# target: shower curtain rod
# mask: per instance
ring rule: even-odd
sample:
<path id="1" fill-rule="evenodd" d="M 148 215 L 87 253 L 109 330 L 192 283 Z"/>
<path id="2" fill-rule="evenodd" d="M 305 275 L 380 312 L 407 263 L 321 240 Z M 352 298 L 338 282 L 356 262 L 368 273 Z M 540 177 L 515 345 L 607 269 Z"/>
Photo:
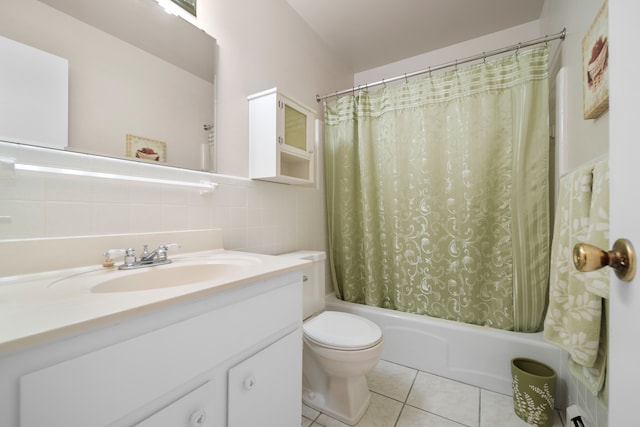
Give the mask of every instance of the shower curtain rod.
<path id="1" fill-rule="evenodd" d="M 403 79 L 406 79 L 450 67 L 482 59 L 483 60 L 489 57 L 539 44 L 544 43 L 558 39 L 564 40 L 566 36 L 566 27 L 561 32 L 520 43 L 495 50 L 453 61 L 425 69 L 405 74 L 388 79 L 383 79 L 377 82 L 356 86 L 352 88 L 334 92 L 330 94 L 322 95 L 316 95 L 317 102 L 333 97 L 339 96 L 345 94 L 354 92 L 361 89 L 367 89 L 374 86 L 382 85 Z"/>

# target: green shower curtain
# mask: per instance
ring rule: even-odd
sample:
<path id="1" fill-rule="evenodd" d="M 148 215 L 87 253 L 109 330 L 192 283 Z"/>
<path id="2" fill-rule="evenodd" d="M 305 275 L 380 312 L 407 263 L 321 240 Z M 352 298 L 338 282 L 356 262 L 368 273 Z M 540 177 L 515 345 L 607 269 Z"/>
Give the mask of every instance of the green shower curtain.
<path id="1" fill-rule="evenodd" d="M 519 51 L 513 55 L 386 87 L 374 92 L 362 91 L 325 103 L 325 156 L 330 262 L 336 294 L 344 300 L 497 328 L 520 331 L 536 331 L 541 327 L 546 303 L 549 261 L 548 150 L 548 114 L 547 47 Z"/>

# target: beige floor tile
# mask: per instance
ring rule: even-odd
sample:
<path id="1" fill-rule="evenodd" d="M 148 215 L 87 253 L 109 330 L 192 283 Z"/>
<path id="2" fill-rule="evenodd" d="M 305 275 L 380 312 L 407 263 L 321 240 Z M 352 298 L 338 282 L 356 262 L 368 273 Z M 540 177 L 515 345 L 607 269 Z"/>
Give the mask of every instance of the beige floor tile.
<path id="1" fill-rule="evenodd" d="M 370 390 L 383 395 L 400 401 L 405 402 L 417 373 L 416 370 L 382 360 L 381 360 L 371 373 L 367 376 L 367 380 Z"/>
<path id="2" fill-rule="evenodd" d="M 417 376 L 412 389 L 407 400 L 407 404 L 443 417 L 460 423 L 470 427 L 478 427 L 479 423 L 479 400 L 480 390 L 476 387 L 471 386 L 444 378 L 422 372 L 419 372 Z"/>
<path id="3" fill-rule="evenodd" d="M 481 390 L 481 427 L 493 427 L 497 426 L 512 427 L 528 427 L 529 425 L 520 419 L 515 413 L 513 407 L 513 401 L 511 397 L 485 390 Z"/>
<path id="4" fill-rule="evenodd" d="M 421 410 L 410 406 L 405 406 L 403 409 L 396 427 L 464 427 L 463 425 L 455 422 Z M 495 425 L 494 427 L 502 426 L 500 425 Z"/>
<path id="5" fill-rule="evenodd" d="M 530 425 L 519 418 L 515 413 L 513 407 L 513 401 L 511 397 L 485 390 L 481 390 L 481 420 L 480 427 L 493 427 L 497 426 L 512 427 L 529 427 Z M 562 427 L 562 422 L 559 415 L 555 412 L 553 427 Z"/>
<path id="6" fill-rule="evenodd" d="M 307 418 L 313 420 L 317 418 L 320 413 L 316 410 L 304 404 L 302 404 L 302 415 Z"/>
<path id="7" fill-rule="evenodd" d="M 402 408 L 402 403 L 386 397 L 373 393 L 371 395 L 371 403 L 364 416 L 356 426 L 359 427 L 394 427 L 399 414 Z M 322 414 L 315 423 L 325 427 L 348 427 L 348 425 Z"/>
<path id="8" fill-rule="evenodd" d="M 371 405 L 357 427 L 522 427 L 530 426 L 515 415 L 511 397 L 478 388 L 444 378 L 411 369 L 382 360 L 367 378 L 370 388 L 373 392 Z M 329 417 L 303 404 L 301 427 L 348 427 L 347 425 Z M 556 412 L 553 427 L 563 427 L 561 417 Z M 406 398 L 407 403 L 404 408 L 402 403 Z"/>

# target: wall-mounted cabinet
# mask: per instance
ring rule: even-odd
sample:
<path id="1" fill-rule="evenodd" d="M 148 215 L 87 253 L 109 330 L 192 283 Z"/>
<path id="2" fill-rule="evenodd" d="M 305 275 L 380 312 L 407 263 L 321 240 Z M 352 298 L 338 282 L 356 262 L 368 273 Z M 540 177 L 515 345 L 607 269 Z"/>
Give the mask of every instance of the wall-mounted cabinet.
<path id="1" fill-rule="evenodd" d="M 310 184 L 314 182 L 315 174 L 315 116 L 312 110 L 290 99 L 275 88 L 249 96 L 250 178 L 266 180 L 290 184 Z"/>

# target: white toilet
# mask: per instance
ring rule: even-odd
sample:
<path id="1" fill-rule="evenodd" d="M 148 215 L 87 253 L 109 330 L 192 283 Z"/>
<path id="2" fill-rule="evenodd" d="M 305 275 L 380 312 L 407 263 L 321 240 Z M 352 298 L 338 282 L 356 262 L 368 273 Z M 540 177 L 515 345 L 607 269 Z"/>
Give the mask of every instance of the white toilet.
<path id="1" fill-rule="evenodd" d="M 316 251 L 300 251 L 282 255 L 313 261 L 305 270 L 303 280 L 303 403 L 349 425 L 355 425 L 365 413 L 370 401 L 370 394 L 365 376 L 374 368 L 380 359 L 383 343 L 382 332 L 376 324 L 362 317 L 343 312 L 323 311 L 325 307 L 325 253 Z"/>

